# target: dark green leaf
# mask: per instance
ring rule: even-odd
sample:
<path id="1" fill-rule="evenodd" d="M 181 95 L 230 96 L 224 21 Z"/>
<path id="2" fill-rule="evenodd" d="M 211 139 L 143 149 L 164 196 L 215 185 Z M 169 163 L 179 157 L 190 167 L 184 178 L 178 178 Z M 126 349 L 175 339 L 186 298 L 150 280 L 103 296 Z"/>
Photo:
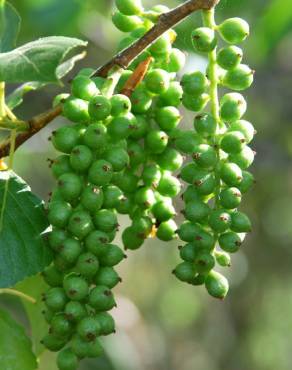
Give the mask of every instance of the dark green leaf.
<path id="1" fill-rule="evenodd" d="M 9 108 L 13 109 L 19 105 L 23 102 L 23 98 L 25 94 L 31 91 L 37 90 L 49 84 L 50 83 L 36 82 L 27 82 L 20 86 L 16 89 L 6 98 L 6 102 Z M 74 56 L 58 66 L 57 71 L 56 71 L 58 79 L 60 79 L 70 72 L 70 70 L 74 67 L 75 63 L 84 57 L 86 53 L 81 53 Z"/>
<path id="2" fill-rule="evenodd" d="M 18 35 L 20 28 L 21 19 L 18 13 L 14 7 L 10 3 L 6 3 L 0 7 L 0 51 L 1 53 L 10 51 L 16 47 L 16 43 Z"/>
<path id="3" fill-rule="evenodd" d="M 85 47 L 87 42 L 75 38 L 52 36 L 31 42 L 9 52 L 0 54 L 0 81 L 13 82 L 13 83 L 33 81 L 43 82 L 58 83 L 59 79 L 57 73 L 57 69 L 69 52 L 78 47 Z"/>
<path id="4" fill-rule="evenodd" d="M 28 185 L 19 177 L 11 171 L 0 171 L 0 206 L 2 209 L 4 190 L 7 179 L 9 179 L 9 184 L 2 228 L 0 232 L 0 287 L 9 287 L 29 276 L 33 275 L 43 270 L 51 261 L 51 255 L 44 239 L 41 234 L 47 229 L 48 223 L 44 208 L 43 202 L 32 193 Z"/>
<path id="5" fill-rule="evenodd" d="M 7 312 L 0 310 L 0 359 L 1 369 L 6 370 L 33 370 L 37 368 L 37 362 L 31 348 L 31 343 L 29 339 L 26 335 L 23 328 L 17 323 L 13 320 Z"/>
<path id="6" fill-rule="evenodd" d="M 14 288 L 30 296 L 35 299 L 37 303 L 33 304 L 25 299 L 21 299 L 23 304 L 29 320 L 31 329 L 31 335 L 33 343 L 33 349 L 36 356 L 39 356 L 45 349 L 43 345 L 41 345 L 40 341 L 47 332 L 48 330 L 48 325 L 44 319 L 42 312 L 45 308 L 44 304 L 42 300 L 42 294 L 46 291 L 48 287 L 40 275 L 35 275 L 37 276 L 30 277 L 19 283 Z"/>

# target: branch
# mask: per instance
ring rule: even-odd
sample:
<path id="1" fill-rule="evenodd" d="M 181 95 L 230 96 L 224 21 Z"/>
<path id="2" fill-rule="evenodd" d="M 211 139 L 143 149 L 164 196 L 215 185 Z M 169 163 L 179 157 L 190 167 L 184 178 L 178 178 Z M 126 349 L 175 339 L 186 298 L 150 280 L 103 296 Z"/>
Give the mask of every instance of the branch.
<path id="1" fill-rule="evenodd" d="M 192 13 L 199 10 L 208 10 L 215 6 L 220 0 L 188 0 L 188 1 L 168 12 L 161 15 L 157 23 L 145 35 L 130 46 L 116 55 L 108 62 L 97 70 L 96 71 L 93 76 L 107 77 L 108 72 L 115 66 L 119 66 L 126 69 L 136 57 L 140 55 L 143 51 L 169 29 L 177 24 Z M 16 140 L 15 147 L 16 149 L 32 136 L 38 132 L 55 118 L 62 113 L 61 107 L 57 105 L 57 107 L 34 117 L 30 120 L 28 122 L 30 128 L 28 132 L 18 135 Z M 6 157 L 9 153 L 10 147 L 10 142 L 6 141 L 0 147 L 0 158 Z"/>

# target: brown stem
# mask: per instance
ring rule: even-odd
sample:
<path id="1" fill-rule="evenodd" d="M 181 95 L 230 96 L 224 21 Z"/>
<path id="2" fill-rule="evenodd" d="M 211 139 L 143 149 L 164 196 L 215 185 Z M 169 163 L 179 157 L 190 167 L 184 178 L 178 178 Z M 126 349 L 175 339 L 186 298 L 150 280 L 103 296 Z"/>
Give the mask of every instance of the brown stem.
<path id="1" fill-rule="evenodd" d="M 123 68 L 127 68 L 136 57 L 140 55 L 143 51 L 164 33 L 192 13 L 199 10 L 205 10 L 210 9 L 216 5 L 220 0 L 188 0 L 188 1 L 168 12 L 161 15 L 156 25 L 145 34 L 142 38 L 138 40 L 129 47 L 116 55 L 108 62 L 97 70 L 93 75 L 96 76 L 106 77 L 110 69 L 116 65 L 120 66 Z M 18 135 L 16 140 L 15 147 L 16 149 L 32 136 L 38 132 L 61 113 L 61 107 L 59 106 L 34 117 L 28 121 L 30 128 L 28 132 Z M 9 153 L 10 147 L 10 143 L 7 141 L 0 146 L 0 158 L 6 157 Z"/>

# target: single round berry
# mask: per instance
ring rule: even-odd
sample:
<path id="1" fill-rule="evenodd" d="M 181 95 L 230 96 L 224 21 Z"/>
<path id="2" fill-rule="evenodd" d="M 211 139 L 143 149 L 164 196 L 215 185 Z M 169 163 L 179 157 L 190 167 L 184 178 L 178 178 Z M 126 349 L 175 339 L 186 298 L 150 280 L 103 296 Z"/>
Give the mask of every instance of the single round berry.
<path id="1" fill-rule="evenodd" d="M 63 104 L 63 108 L 62 112 L 64 116 L 68 119 L 73 122 L 87 122 L 89 119 L 88 106 L 88 102 L 78 98 L 69 97 L 71 98 L 66 99 L 65 103 Z"/>
<path id="2" fill-rule="evenodd" d="M 79 138 L 78 132 L 72 127 L 67 126 L 63 126 L 52 132 L 52 142 L 55 148 L 60 151 L 66 153 L 70 153 L 73 148 L 77 145 Z"/>
<path id="3" fill-rule="evenodd" d="M 224 77 L 222 82 L 225 87 L 238 91 L 240 91 L 244 90 L 248 88 L 252 85 L 254 77 L 254 71 L 251 70 L 248 66 L 243 64 L 239 64 L 238 66 L 228 71 L 227 72 Z"/>
<path id="4" fill-rule="evenodd" d="M 50 324 L 51 330 L 52 333 L 58 337 L 63 337 L 69 335 L 72 331 L 72 325 L 71 323 L 66 317 L 63 313 L 57 313 L 52 319 Z"/>
<path id="5" fill-rule="evenodd" d="M 144 167 L 142 174 L 142 178 L 144 183 L 146 186 L 157 187 L 161 178 L 161 171 L 158 165 L 154 164 L 150 164 L 150 165 Z"/>
<path id="6" fill-rule="evenodd" d="M 230 123 L 234 121 L 238 120 L 243 116 L 246 111 L 247 107 L 247 104 L 245 100 L 241 94 L 237 93 L 229 93 L 224 95 L 220 102 L 220 114 L 223 121 Z"/>
<path id="7" fill-rule="evenodd" d="M 72 238 L 68 238 L 63 242 L 61 248 L 60 246 L 59 256 L 64 259 L 65 262 L 69 264 L 73 264 L 77 259 L 82 251 L 81 243 L 77 240 Z"/>
<path id="8" fill-rule="evenodd" d="M 72 169 L 70 165 L 70 160 L 68 155 L 61 155 L 56 158 L 56 160 L 55 158 L 51 164 L 51 169 L 53 174 L 55 178 L 59 178 L 62 174 L 70 172 L 72 172 Z"/>
<path id="9" fill-rule="evenodd" d="M 64 289 L 63 289 L 59 287 L 54 287 L 49 289 L 46 293 L 44 298 L 46 306 L 51 310 L 55 312 L 61 311 L 64 307 L 67 301 L 67 298 Z"/>
<path id="10" fill-rule="evenodd" d="M 110 289 L 114 288 L 121 280 L 117 272 L 111 267 L 100 267 L 96 275 L 94 280 L 96 285 L 102 285 L 106 286 Z"/>
<path id="11" fill-rule="evenodd" d="M 157 230 L 156 235 L 158 239 L 165 241 L 169 241 L 174 239 L 176 235 L 176 232 L 178 228 L 174 220 L 170 219 L 168 220 L 160 223 L 160 224 Z"/>
<path id="12" fill-rule="evenodd" d="M 164 131 L 152 130 L 147 135 L 145 139 L 145 144 L 149 152 L 157 154 L 162 153 L 167 146 L 168 142 L 168 136 Z"/>
<path id="13" fill-rule="evenodd" d="M 157 110 L 155 117 L 157 123 L 162 130 L 166 131 L 170 131 L 176 128 L 178 125 L 181 119 L 182 118 L 178 109 L 174 107 L 170 106 L 168 107 L 164 107 Z"/>
<path id="14" fill-rule="evenodd" d="M 212 229 L 217 233 L 221 233 L 225 231 L 230 227 L 231 223 L 231 217 L 229 213 L 228 214 L 225 210 L 219 209 L 221 210 L 213 210 L 210 215 L 209 220 L 209 224 Z"/>
<path id="15" fill-rule="evenodd" d="M 193 159 L 198 166 L 202 168 L 214 168 L 216 164 L 218 161 L 216 150 L 211 146 L 207 144 L 200 144 L 195 148 L 193 153 L 192 155 Z"/>
<path id="16" fill-rule="evenodd" d="M 130 32 L 134 30 L 140 26 L 142 24 L 141 20 L 138 16 L 132 15 L 134 16 L 128 16 L 118 11 L 117 11 L 112 15 L 112 19 L 113 23 L 120 31 L 125 32 Z"/>
<path id="17" fill-rule="evenodd" d="M 93 278 L 97 272 L 99 267 L 99 263 L 97 257 L 93 254 L 89 252 L 86 252 L 82 254 L 81 253 L 76 263 L 75 270 L 79 273 L 84 277 L 89 280 Z"/>
<path id="18" fill-rule="evenodd" d="M 165 106 L 171 106 L 178 107 L 181 103 L 183 92 L 182 88 L 179 82 L 177 81 L 171 81 L 168 89 L 163 93 L 159 96 L 159 104 Z"/>
<path id="19" fill-rule="evenodd" d="M 77 301 L 69 301 L 66 305 L 64 311 L 66 318 L 70 321 L 74 322 L 78 322 L 87 315 L 87 311 L 84 304 Z"/>
<path id="20" fill-rule="evenodd" d="M 160 222 L 166 221 L 175 216 L 176 212 L 174 207 L 173 206 L 170 198 L 166 198 L 166 200 L 157 202 L 154 205 L 151 210 L 155 218 Z"/>
<path id="21" fill-rule="evenodd" d="M 230 161 L 235 163 L 243 170 L 248 169 L 246 168 L 250 167 L 254 160 L 255 154 L 255 153 L 249 146 L 245 146 L 242 150 L 241 152 L 234 154 L 229 155 L 229 159 Z"/>
<path id="22" fill-rule="evenodd" d="M 234 253 L 238 251 L 242 243 L 240 236 L 236 233 L 232 231 L 221 234 L 219 237 L 219 239 L 218 241 L 221 248 L 223 250 L 228 253 Z"/>
<path id="23" fill-rule="evenodd" d="M 93 155 L 91 151 L 87 146 L 83 145 L 79 145 L 75 147 L 74 147 L 70 155 L 70 164 L 73 170 L 77 172 L 83 172 L 87 170 L 92 162 L 93 158 Z"/>
<path id="24" fill-rule="evenodd" d="M 235 212 L 231 214 L 231 230 L 239 233 L 250 232 L 251 230 L 251 223 L 248 217 L 248 216 L 241 212 Z"/>
<path id="25" fill-rule="evenodd" d="M 105 312 L 98 312 L 95 316 L 98 321 L 99 321 L 100 327 L 100 334 L 103 335 L 108 335 L 114 332 L 115 332 L 115 325 L 114 321 L 112 317 L 109 313 Z"/>
<path id="26" fill-rule="evenodd" d="M 88 77 L 83 75 L 76 75 L 78 76 L 73 79 L 71 86 L 72 94 L 77 98 L 79 98 L 83 100 L 90 101 L 93 97 L 99 93 L 99 91 L 96 86 L 94 82 Z"/>
<path id="27" fill-rule="evenodd" d="M 201 114 L 196 116 L 194 120 L 194 127 L 197 132 L 201 135 L 205 137 L 207 137 L 215 134 L 217 126 L 215 119 L 213 118 L 211 114 L 207 113 L 203 113 Z"/>
<path id="28" fill-rule="evenodd" d="M 206 220 L 210 213 L 210 207 L 205 203 L 201 201 L 196 201 L 198 202 L 191 202 L 187 203 L 185 209 L 184 214 L 186 218 L 190 221 L 194 223 L 199 222 L 206 221 Z"/>
<path id="29" fill-rule="evenodd" d="M 94 123 L 90 125 L 89 125 L 86 130 L 82 138 L 84 144 L 90 148 L 91 149 L 96 151 L 100 153 L 105 149 L 108 142 L 107 131 L 106 127 L 101 123 Z"/>
<path id="30" fill-rule="evenodd" d="M 242 171 L 242 180 L 239 185 L 238 187 L 241 192 L 241 193 L 245 193 L 254 185 L 255 181 L 254 177 L 250 172 L 246 171 Z"/>
<path id="31" fill-rule="evenodd" d="M 80 337 L 81 338 L 86 341 L 93 341 L 99 335 L 100 331 L 100 325 L 98 320 L 94 317 L 87 316 L 82 319 L 81 319 L 77 326 L 77 332 Z"/>
<path id="32" fill-rule="evenodd" d="M 103 204 L 104 200 L 104 194 L 101 188 L 95 185 L 90 184 L 86 186 L 82 192 L 80 199 L 80 202 L 82 206 L 90 212 L 95 212 L 99 210 Z"/>
<path id="33" fill-rule="evenodd" d="M 241 132 L 244 136 L 247 144 L 251 142 L 256 132 L 252 124 L 249 122 L 245 120 L 237 120 L 239 121 L 232 122 L 232 123 L 229 128 L 228 131 L 232 132 L 233 131 L 237 131 Z"/>
<path id="34" fill-rule="evenodd" d="M 244 41 L 249 34 L 249 27 L 248 23 L 244 20 L 236 17 L 237 18 L 231 18 L 227 19 L 217 27 L 221 37 L 227 42 L 233 44 L 238 44 Z"/>
<path id="35" fill-rule="evenodd" d="M 180 227 L 178 230 L 178 234 L 181 240 L 186 241 L 184 242 L 192 243 L 195 239 L 199 233 L 200 229 L 197 225 L 189 221 L 184 221 L 180 226 Z"/>
<path id="36" fill-rule="evenodd" d="M 119 203 L 123 197 L 123 193 L 117 186 L 113 185 L 108 185 L 103 189 L 104 199 L 103 204 L 104 208 L 110 208 L 108 209 L 116 208 Z"/>
<path id="37" fill-rule="evenodd" d="M 106 119 L 110 114 L 111 112 L 111 103 L 109 99 L 101 95 L 97 95 L 91 99 L 88 107 L 88 111 L 91 118 L 98 121 Z"/>
<path id="38" fill-rule="evenodd" d="M 113 95 L 110 100 L 111 104 L 111 115 L 114 116 L 123 115 L 129 113 L 131 109 L 131 103 L 130 99 L 126 96 L 121 94 L 115 94 L 117 95 Z"/>
<path id="39" fill-rule="evenodd" d="M 117 220 L 117 216 L 115 212 L 111 210 L 103 209 L 99 209 L 94 215 L 94 223 L 97 229 L 106 232 L 110 232 L 117 228 L 118 224 Z"/>
<path id="40" fill-rule="evenodd" d="M 169 54 L 168 59 L 167 68 L 168 72 L 172 73 L 176 73 L 180 71 L 185 65 L 186 60 L 186 56 L 185 53 L 180 50 L 176 48 L 172 48 Z"/>
<path id="41" fill-rule="evenodd" d="M 115 140 L 119 140 L 127 138 L 136 128 L 136 120 L 135 116 L 130 113 L 126 114 L 115 117 L 112 120 L 109 124 L 107 128 L 108 128 L 108 132 L 113 139 Z"/>
<path id="42" fill-rule="evenodd" d="M 215 271 L 211 271 L 207 276 L 205 281 L 205 285 L 207 290 L 210 295 L 216 298 L 223 299 L 224 299 L 228 292 L 229 286 L 227 279 L 222 275 L 219 273 Z"/>
<path id="43" fill-rule="evenodd" d="M 191 95 L 184 93 L 182 99 L 182 103 L 184 106 L 186 108 L 191 111 L 196 112 L 202 111 L 205 107 L 210 99 L 210 97 L 209 95 L 205 93 L 198 95 Z"/>
<path id="44" fill-rule="evenodd" d="M 134 91 L 131 95 L 132 112 L 136 114 L 140 114 L 147 113 L 147 111 L 151 108 L 152 102 L 152 95 L 146 89 L 146 88 L 145 84 L 141 83 Z"/>
<path id="45" fill-rule="evenodd" d="M 82 190 L 83 185 L 82 182 L 81 178 L 77 175 L 73 173 L 66 173 L 62 175 L 61 175 L 58 180 L 58 188 L 64 200 L 68 201 L 68 202 L 76 200 L 79 196 Z"/>
<path id="46" fill-rule="evenodd" d="M 115 2 L 117 7 L 120 12 L 126 15 L 138 15 L 143 11 L 143 7 L 141 1 L 142 0 L 116 0 Z"/>
<path id="47" fill-rule="evenodd" d="M 117 172 L 121 171 L 126 168 L 129 164 L 130 159 L 128 154 L 127 151 L 122 148 L 116 147 L 117 148 L 112 148 L 105 151 L 103 155 L 103 158 L 111 164 L 114 171 Z"/>
<path id="48" fill-rule="evenodd" d="M 171 171 L 175 171 L 181 168 L 181 167 L 183 163 L 183 158 L 179 152 L 176 149 L 169 147 L 164 150 L 164 152 L 160 154 L 157 158 L 157 162 L 161 169 Z"/>
<path id="49" fill-rule="evenodd" d="M 143 208 L 151 208 L 155 202 L 155 198 L 153 190 L 147 187 L 142 187 L 136 192 L 135 196 L 135 200 L 136 204 Z"/>
<path id="50" fill-rule="evenodd" d="M 176 148 L 183 153 L 190 154 L 194 151 L 194 149 L 197 145 L 201 144 L 203 140 L 202 139 L 198 134 L 191 130 L 188 130 L 184 131 L 180 131 L 176 138 L 175 137 L 174 143 Z"/>
<path id="51" fill-rule="evenodd" d="M 230 70 L 238 66 L 241 62 L 243 57 L 243 53 L 241 49 L 236 46 L 232 45 L 223 48 L 219 50 L 217 57 L 217 62 L 220 67 L 226 70 Z"/>
<path id="52" fill-rule="evenodd" d="M 161 69 L 154 69 L 147 73 L 145 80 L 146 87 L 151 93 L 158 94 L 158 95 L 166 91 L 169 87 L 170 80 L 169 78 L 169 74 L 165 71 Z"/>
<path id="53" fill-rule="evenodd" d="M 64 289 L 69 299 L 73 301 L 81 301 L 86 297 L 87 297 L 89 289 L 88 284 L 85 279 L 76 275 L 77 274 L 71 274 L 67 276 L 66 276 L 63 283 Z"/>
<path id="54" fill-rule="evenodd" d="M 198 272 L 199 273 L 206 273 L 213 269 L 213 268 L 215 265 L 215 259 L 212 254 L 202 251 L 203 252 L 199 252 L 197 256 L 195 258 L 195 268 Z"/>
<path id="55" fill-rule="evenodd" d="M 109 243 L 110 239 L 107 233 L 104 232 L 99 230 L 94 230 L 96 231 L 92 231 L 86 238 L 85 241 L 85 245 L 88 251 L 89 251 L 98 257 L 100 257 L 105 251 L 107 247 L 107 243 Z"/>
<path id="56" fill-rule="evenodd" d="M 192 31 L 192 32 L 191 36 L 193 45 L 196 51 L 204 53 L 210 52 L 211 51 L 216 47 L 217 43 L 217 39 L 216 39 L 214 30 L 211 29 L 207 27 L 201 27 Z"/>
<path id="57" fill-rule="evenodd" d="M 221 191 L 219 197 L 221 206 L 224 208 L 229 209 L 233 209 L 237 207 L 238 207 L 241 202 L 241 194 L 240 190 L 234 187 L 229 187 L 231 188 L 227 188 Z"/>
<path id="58" fill-rule="evenodd" d="M 45 335 L 41 341 L 41 344 L 49 350 L 53 352 L 56 352 L 62 349 L 65 345 L 67 341 L 67 339 L 58 337 L 50 333 L 46 335 Z"/>
<path id="59" fill-rule="evenodd" d="M 113 244 L 109 244 L 104 250 L 104 254 L 103 252 L 99 257 L 99 261 L 102 267 L 103 266 L 112 267 L 116 265 L 120 262 L 126 257 L 122 250 L 117 246 Z"/>
<path id="60" fill-rule="evenodd" d="M 94 162 L 93 163 L 89 169 L 88 174 L 88 178 L 90 182 L 96 185 L 100 186 L 104 186 L 109 184 L 112 178 L 113 174 L 113 169 L 111 163 L 105 160 L 98 160 Z"/>
<path id="61" fill-rule="evenodd" d="M 90 214 L 86 211 L 74 211 L 69 220 L 68 226 L 68 230 L 76 237 L 80 239 L 82 239 L 86 237 L 93 229 L 93 223 Z"/>
<path id="62" fill-rule="evenodd" d="M 140 235 L 134 231 L 136 230 L 131 226 L 126 228 L 125 228 L 122 234 L 122 238 L 123 244 L 125 249 L 135 250 L 141 247 L 144 241 L 144 235 Z"/>
<path id="63" fill-rule="evenodd" d="M 164 172 L 162 176 L 158 186 L 157 190 L 160 194 L 164 196 L 173 198 L 173 197 L 177 196 L 181 189 L 181 185 L 179 180 L 168 172 Z"/>
<path id="64" fill-rule="evenodd" d="M 209 85 L 209 82 L 207 78 L 202 72 L 198 71 L 192 73 L 186 74 L 182 77 L 181 84 L 185 93 L 191 95 L 199 95 L 205 93 Z"/>
<path id="65" fill-rule="evenodd" d="M 57 358 L 57 365 L 59 370 L 77 370 L 78 364 L 78 358 L 74 352 L 69 348 L 66 348 L 58 353 Z"/>
<path id="66" fill-rule="evenodd" d="M 231 258 L 229 254 L 230 253 L 215 251 L 215 255 L 216 261 L 220 266 L 225 267 L 230 267 L 231 265 Z"/>
<path id="67" fill-rule="evenodd" d="M 198 252 L 197 248 L 191 243 L 189 243 L 181 247 L 180 248 L 180 258 L 187 262 L 194 262 Z"/>
<path id="68" fill-rule="evenodd" d="M 239 166 L 234 163 L 224 163 L 221 165 L 220 172 L 220 176 L 223 181 L 229 186 L 234 186 L 236 187 L 241 182 L 242 178 L 242 172 Z"/>
<path id="69" fill-rule="evenodd" d="M 153 56 L 158 56 L 156 57 L 164 56 L 168 56 L 172 48 L 171 42 L 171 38 L 169 34 L 169 33 L 166 32 L 166 33 L 159 37 L 148 49 Z"/>
<path id="70" fill-rule="evenodd" d="M 184 282 L 190 283 L 191 281 L 194 277 L 196 273 L 195 268 L 193 263 L 187 262 L 183 262 L 176 266 L 176 267 L 173 272 L 174 275 L 180 280 Z"/>
<path id="71" fill-rule="evenodd" d="M 237 131 L 232 131 L 224 134 L 220 144 L 221 148 L 222 149 L 227 153 L 236 154 L 234 153 L 239 153 L 243 148 L 246 143 L 245 137 L 241 132 Z"/>
<path id="72" fill-rule="evenodd" d="M 49 222 L 54 226 L 61 228 L 65 227 L 67 224 L 69 219 L 72 212 L 72 208 L 71 205 L 65 202 L 61 201 L 57 201 L 50 203 L 48 217 Z"/>
<path id="73" fill-rule="evenodd" d="M 91 290 L 89 296 L 89 303 L 92 307 L 98 311 L 106 311 L 112 309 L 115 305 L 115 301 L 113 297 L 113 295 L 109 288 L 105 286 L 97 286 Z"/>

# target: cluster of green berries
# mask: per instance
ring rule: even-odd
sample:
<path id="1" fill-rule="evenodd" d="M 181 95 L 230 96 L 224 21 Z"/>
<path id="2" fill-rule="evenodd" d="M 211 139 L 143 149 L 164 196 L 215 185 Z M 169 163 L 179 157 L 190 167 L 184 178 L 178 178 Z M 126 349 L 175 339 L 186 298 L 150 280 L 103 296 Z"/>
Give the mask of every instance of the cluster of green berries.
<path id="1" fill-rule="evenodd" d="M 175 30 L 169 30 L 157 40 L 136 59 L 123 73 L 117 88 L 117 92 L 121 92 L 125 82 L 132 74 L 138 63 L 151 57 L 151 63 L 144 79 L 135 89 L 131 95 L 132 113 L 136 117 L 137 127 L 127 139 L 127 145 L 130 158 L 130 164 L 126 172 L 122 174 L 120 181 L 118 181 L 131 205 L 129 214 L 132 221 L 130 226 L 125 229 L 121 235 L 125 249 L 138 249 L 143 243 L 146 237 L 156 236 L 160 240 L 169 241 L 177 237 L 177 225 L 174 219 L 176 213 L 172 199 L 178 195 L 181 189 L 181 184 L 175 173 L 182 165 L 184 156 L 174 147 L 173 136 L 178 129 L 182 117 L 178 108 L 181 103 L 183 92 L 182 88 L 177 78 L 177 74 L 185 65 L 185 54 L 173 46 L 176 35 Z M 117 28 L 128 33 L 120 42 L 119 50 L 129 46 L 149 30 L 162 12 L 169 11 L 166 6 L 156 6 L 146 13 L 141 6 L 131 7 L 127 5 L 126 9 L 120 2 L 116 1 L 118 11 L 113 14 L 113 21 Z M 131 29 L 124 27 L 124 21 L 129 27 L 129 18 L 138 22 Z M 129 1 L 126 5 L 133 4 L 139 4 L 135 1 Z"/>
<path id="2" fill-rule="evenodd" d="M 242 118 L 246 110 L 246 101 L 239 92 L 250 86 L 253 79 L 253 71 L 241 63 L 243 55 L 237 44 L 244 40 L 249 32 L 247 22 L 237 18 L 232 18 L 215 27 L 204 26 L 195 30 L 191 35 L 196 52 L 208 53 L 209 65 L 205 74 L 199 71 L 187 74 L 179 81 L 177 74 L 185 65 L 185 54 L 173 46 L 176 35 L 174 30 L 169 30 L 144 51 L 121 75 L 112 95 L 108 89 L 111 80 L 93 76 L 93 69 L 82 69 L 71 83 L 71 94 L 62 94 L 56 97 L 54 104 L 62 104 L 63 115 L 73 124 L 59 127 L 50 138 L 53 145 L 61 154 L 49 163 L 58 184 L 51 195 L 48 207 L 48 217 L 52 228 L 47 238 L 55 260 L 42 274 L 49 287 L 43 298 L 46 306 L 44 316 L 49 325 L 49 332 L 41 341 L 50 351 L 58 351 L 57 362 L 59 370 L 75 370 L 83 357 L 99 357 L 103 353 L 98 337 L 115 332 L 115 322 L 108 312 L 116 305 L 112 290 L 121 280 L 114 267 L 125 258 L 124 251 L 113 242 L 119 228 L 118 215 L 128 215 L 131 221 L 130 225 L 121 232 L 124 249 L 136 250 L 151 236 L 166 242 L 178 237 L 187 244 L 180 247 L 180 256 L 183 261 L 173 271 L 177 278 L 192 285 L 205 285 L 210 295 L 223 299 L 229 290 L 226 278 L 214 269 L 215 265 L 230 266 L 230 254 L 237 251 L 251 226 L 248 217 L 237 209 L 243 195 L 254 183 L 253 177 L 247 170 L 253 161 L 254 153 L 248 145 L 252 140 L 255 132 L 252 124 Z M 127 34 L 120 43 L 119 50 L 128 46 L 145 34 L 168 8 L 164 6 L 156 6 L 145 13 L 140 0 L 116 0 L 116 9 L 112 19 L 116 27 Z M 143 81 L 137 85 L 129 98 L 123 94 L 125 85 L 141 61 L 149 58 L 151 62 Z M 175 218 L 177 213 L 172 200 L 181 193 L 181 181 L 187 184 L 182 194 L 185 220 L 178 228 Z M 194 129 L 184 131 L 180 126 L 181 118 L 180 105 L 197 114 L 194 120 Z M 216 106 L 217 83 L 236 91 L 223 96 Z M 217 51 L 216 31 L 230 45 Z M 209 102 L 211 109 L 205 110 Z"/>
<path id="3" fill-rule="evenodd" d="M 235 45 L 241 43 L 249 35 L 249 26 L 244 20 L 231 17 L 218 26 L 211 28 L 206 25 L 192 31 L 193 46 L 197 52 L 208 53 L 209 64 L 205 75 L 198 71 L 183 76 L 182 83 L 184 94 L 183 103 L 185 107 L 198 113 L 194 119 L 194 131 L 187 133 L 182 131 L 176 140 L 178 149 L 193 159 L 181 169 L 180 177 L 188 185 L 182 196 L 185 206 L 183 213 L 186 219 L 181 225 L 178 232 L 180 239 L 187 243 L 180 247 L 180 256 L 183 261 L 175 268 L 174 273 L 180 280 L 195 285 L 205 284 L 207 290 L 213 297 L 224 298 L 228 291 L 228 281 L 222 274 L 214 270 L 215 265 L 230 266 L 231 261 L 230 254 L 238 251 L 247 233 L 251 231 L 251 224 L 249 218 L 237 209 L 241 202 L 243 194 L 247 192 L 254 182 L 253 175 L 246 170 L 254 161 L 254 151 L 247 145 L 252 141 L 255 131 L 251 123 L 242 119 L 247 107 L 244 97 L 238 92 L 226 93 L 217 103 L 217 84 L 238 91 L 248 88 L 253 81 L 253 73 L 248 66 L 241 64 L 243 54 L 241 49 Z M 229 44 L 216 51 L 218 40 L 216 33 Z M 211 106 L 210 113 L 204 110 L 209 99 Z"/>

